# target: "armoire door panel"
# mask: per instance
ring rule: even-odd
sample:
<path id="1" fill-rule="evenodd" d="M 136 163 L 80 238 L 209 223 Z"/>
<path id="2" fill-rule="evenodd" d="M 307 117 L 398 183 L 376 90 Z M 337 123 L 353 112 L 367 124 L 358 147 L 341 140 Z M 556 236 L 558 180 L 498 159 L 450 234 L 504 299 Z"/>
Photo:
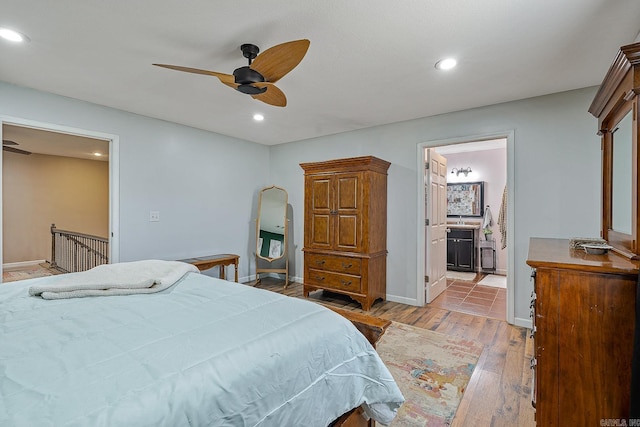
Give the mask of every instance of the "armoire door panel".
<path id="1" fill-rule="evenodd" d="M 336 236 L 336 250 L 347 250 L 349 251 L 358 250 L 360 246 L 359 241 L 360 237 L 359 226 L 359 217 L 356 215 L 339 215 L 337 219 Z"/>
<path id="2" fill-rule="evenodd" d="M 331 215 L 313 214 L 312 217 L 312 234 L 311 232 L 312 240 L 310 243 L 313 247 L 320 248 L 331 248 L 331 232 L 330 227 Z"/>
<path id="3" fill-rule="evenodd" d="M 320 179 L 314 179 L 312 185 L 312 189 L 311 200 L 312 204 L 311 209 L 315 211 L 316 210 L 330 210 L 331 208 L 330 189 L 331 187 L 329 178 L 324 178 Z"/>
<path id="4" fill-rule="evenodd" d="M 359 183 L 359 175 L 347 174 L 338 174 L 336 178 L 337 191 L 336 210 L 356 210 L 359 206 L 359 193 L 358 189 Z"/>

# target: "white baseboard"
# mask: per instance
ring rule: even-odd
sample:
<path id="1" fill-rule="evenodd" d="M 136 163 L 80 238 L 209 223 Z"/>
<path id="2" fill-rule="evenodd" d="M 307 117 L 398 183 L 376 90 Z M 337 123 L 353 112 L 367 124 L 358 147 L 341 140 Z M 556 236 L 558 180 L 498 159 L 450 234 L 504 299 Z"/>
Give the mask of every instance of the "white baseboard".
<path id="1" fill-rule="evenodd" d="M 408 305 L 417 306 L 418 306 L 417 299 L 404 297 L 393 295 L 388 295 L 387 293 L 386 298 L 387 302 L 388 301 L 400 303 Z"/>
<path id="2" fill-rule="evenodd" d="M 23 262 L 6 263 L 1 266 L 3 270 L 15 268 L 19 268 L 35 266 L 45 262 L 47 261 L 43 259 L 44 260 L 21 261 Z"/>
<path id="3" fill-rule="evenodd" d="M 516 317 L 515 319 L 514 317 L 514 324 L 517 326 L 524 327 L 530 329 L 532 329 L 533 323 L 532 325 L 532 320 L 529 318 L 520 318 Z"/>

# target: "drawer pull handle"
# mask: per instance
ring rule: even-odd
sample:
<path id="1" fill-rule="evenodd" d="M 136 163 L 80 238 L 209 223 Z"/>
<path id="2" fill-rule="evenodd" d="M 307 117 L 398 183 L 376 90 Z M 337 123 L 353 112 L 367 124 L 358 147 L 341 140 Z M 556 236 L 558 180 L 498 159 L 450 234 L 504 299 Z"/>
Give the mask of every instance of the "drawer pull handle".
<path id="1" fill-rule="evenodd" d="M 316 260 L 316 264 L 321 265 L 323 265 L 325 262 L 325 260 Z"/>
<path id="2" fill-rule="evenodd" d="M 353 265 L 354 264 L 350 263 L 348 265 L 344 263 L 342 263 L 342 265 L 344 269 L 348 269 L 352 267 Z"/>
<path id="3" fill-rule="evenodd" d="M 348 286 L 351 285 L 352 281 L 349 281 L 341 280 L 341 282 L 344 286 Z"/>
<path id="4" fill-rule="evenodd" d="M 321 276 L 316 276 L 315 279 L 319 281 L 321 281 L 325 279 L 325 277 Z"/>

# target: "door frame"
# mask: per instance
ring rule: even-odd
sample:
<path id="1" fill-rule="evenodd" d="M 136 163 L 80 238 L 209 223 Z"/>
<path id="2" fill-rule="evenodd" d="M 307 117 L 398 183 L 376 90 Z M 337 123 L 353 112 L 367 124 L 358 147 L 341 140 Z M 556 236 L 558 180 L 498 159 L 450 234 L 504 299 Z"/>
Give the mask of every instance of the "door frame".
<path id="1" fill-rule="evenodd" d="M 514 310 L 515 301 L 514 282 L 514 233 L 515 229 L 514 200 L 515 175 L 514 171 L 515 155 L 515 130 L 510 130 L 437 140 L 430 140 L 417 144 L 417 185 L 417 253 L 417 302 L 418 306 L 426 305 L 424 291 L 425 261 L 425 238 L 424 233 L 425 215 L 424 202 L 425 198 L 424 179 L 424 150 L 428 148 L 503 138 L 506 138 L 507 174 L 507 222 L 509 229 L 507 236 L 507 320 L 511 325 L 515 323 Z"/>
<path id="2" fill-rule="evenodd" d="M 109 241 L 109 262 L 114 263 L 119 262 L 120 245 L 119 242 L 119 136 L 113 134 L 44 122 L 21 118 L 0 115 L 0 138 L 2 134 L 3 125 L 13 125 L 47 131 L 51 131 L 84 137 L 105 140 L 109 142 L 109 233 L 108 237 Z M 2 249 L 3 237 L 0 232 L 0 279 L 2 274 L 3 264 L 3 253 Z M 2 194 L 2 152 L 0 150 L 0 195 Z M 2 198 L 0 197 L 0 224 L 3 224 L 2 207 Z"/>

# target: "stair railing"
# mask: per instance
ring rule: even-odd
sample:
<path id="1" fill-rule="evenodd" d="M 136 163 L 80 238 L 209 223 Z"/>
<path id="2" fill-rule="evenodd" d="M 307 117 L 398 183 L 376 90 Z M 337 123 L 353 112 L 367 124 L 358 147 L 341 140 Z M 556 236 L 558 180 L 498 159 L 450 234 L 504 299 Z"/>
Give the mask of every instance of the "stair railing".
<path id="1" fill-rule="evenodd" d="M 70 231 L 57 229 L 54 223 L 51 227 L 52 242 L 51 267 L 65 273 L 85 271 L 99 265 L 108 263 L 108 239 L 102 237 Z"/>

